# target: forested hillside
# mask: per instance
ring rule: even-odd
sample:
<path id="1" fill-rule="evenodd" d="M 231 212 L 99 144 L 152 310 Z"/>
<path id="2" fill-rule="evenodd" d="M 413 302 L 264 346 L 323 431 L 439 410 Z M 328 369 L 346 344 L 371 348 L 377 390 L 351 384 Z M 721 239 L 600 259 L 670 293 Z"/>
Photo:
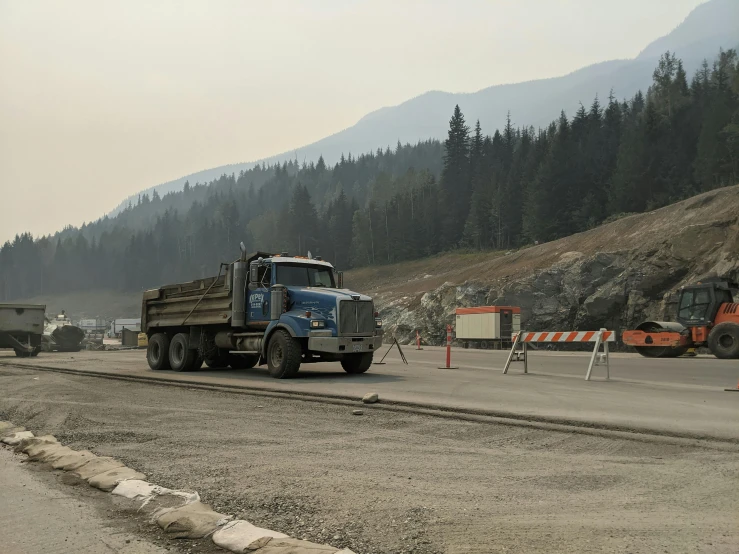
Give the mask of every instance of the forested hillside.
<path id="1" fill-rule="evenodd" d="M 431 141 L 353 158 L 349 156 L 330 168 L 325 163 L 258 167 L 237 176 L 225 176 L 210 186 L 198 185 L 163 197 L 144 197 L 115 218 L 36 240 L 24 234 L 0 248 L 0 300 L 94 288 L 133 290 L 216 273 L 219 262 L 236 258 L 240 240 L 251 249 L 320 254 L 341 268 L 397 262 L 461 247 L 472 249 L 510 249 L 579 232 L 623 214 L 651 210 L 696 193 L 739 182 L 739 60 L 735 51 L 722 52 L 688 79 L 681 62 L 670 53 L 661 58 L 649 90 L 626 100 L 596 98 L 570 118 L 564 113 L 544 130 L 514 125 L 513 113 L 502 128 L 487 136 L 477 124 L 471 130 L 458 106 L 452 114 L 446 143 Z"/>
<path id="2" fill-rule="evenodd" d="M 586 101 L 598 95 L 603 99 L 608 97 L 610 89 L 618 99 L 631 98 L 638 90 L 645 90 L 649 85 L 653 68 L 659 58 L 667 51 L 675 52 L 683 61 L 687 72 L 692 74 L 705 58 L 711 59 L 719 49 L 739 48 L 739 3 L 735 0 L 709 0 L 695 7 L 680 25 L 668 34 L 648 44 L 636 58 L 603 61 L 558 77 L 490 86 L 475 92 L 448 92 L 432 90 L 394 106 L 383 107 L 364 116 L 355 125 L 307 145 L 296 145 L 285 152 L 264 160 L 269 164 L 297 159 L 317 160 L 320 154 L 331 165 L 339 160 L 341 153 L 363 153 L 400 142 L 416 142 L 419 138 L 442 140 L 446 133 L 445 122 L 455 105 L 459 104 L 470 121 L 480 120 L 484 129 L 491 129 L 502 124 L 508 111 L 514 114 L 516 123 L 544 127 L 564 109 L 570 116 L 576 112 L 580 101 Z M 229 174 L 250 168 L 253 164 L 238 163 L 205 170 L 158 185 L 147 190 L 150 196 L 155 189 L 162 195 L 182 188 L 187 179 L 190 183 L 211 181 L 224 173 Z M 495 71 L 490 67 L 480 67 L 479 72 Z M 112 213 L 117 213 L 127 205 L 127 200 Z"/>

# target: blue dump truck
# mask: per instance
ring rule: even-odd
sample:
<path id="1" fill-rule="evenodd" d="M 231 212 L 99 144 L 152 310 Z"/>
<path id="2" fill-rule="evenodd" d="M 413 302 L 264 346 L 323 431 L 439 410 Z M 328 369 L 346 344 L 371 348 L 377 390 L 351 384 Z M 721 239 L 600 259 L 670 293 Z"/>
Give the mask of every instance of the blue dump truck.
<path id="1" fill-rule="evenodd" d="M 294 377 L 303 363 L 339 362 L 348 374 L 364 373 L 371 367 L 374 351 L 382 345 L 382 322 L 370 297 L 343 288 L 343 275 L 335 272 L 331 264 L 318 258 L 260 253 L 246 254 L 243 245 L 240 260 L 221 265 L 217 276 L 145 291 L 142 302 L 141 329 L 148 336 L 147 361 L 152 370 L 194 371 L 204 364 L 212 368 L 246 369 L 266 364 L 272 377 L 281 379 Z"/>

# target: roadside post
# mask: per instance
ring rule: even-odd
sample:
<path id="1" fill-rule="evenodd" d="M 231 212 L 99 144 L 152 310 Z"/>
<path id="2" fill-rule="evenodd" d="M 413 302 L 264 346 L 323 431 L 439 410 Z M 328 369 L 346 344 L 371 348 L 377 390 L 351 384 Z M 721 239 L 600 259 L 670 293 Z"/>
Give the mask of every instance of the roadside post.
<path id="1" fill-rule="evenodd" d="M 417 350 L 423 350 L 423 348 L 421 346 L 421 339 L 420 335 L 419 330 L 416 330 L 416 338 Z"/>
<path id="2" fill-rule="evenodd" d="M 439 367 L 439 369 L 458 369 L 458 366 L 451 366 L 451 353 L 452 331 L 452 325 L 448 323 L 446 329 L 447 333 L 447 337 L 446 360 L 446 365 L 442 367 Z"/>

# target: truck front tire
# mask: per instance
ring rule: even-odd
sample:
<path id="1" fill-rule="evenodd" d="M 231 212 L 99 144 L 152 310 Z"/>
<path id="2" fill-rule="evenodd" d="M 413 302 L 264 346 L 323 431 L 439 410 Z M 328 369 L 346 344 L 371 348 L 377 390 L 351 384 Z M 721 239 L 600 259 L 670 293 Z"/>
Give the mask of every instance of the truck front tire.
<path id="1" fill-rule="evenodd" d="M 190 348 L 189 334 L 179 333 L 172 338 L 169 348 L 169 363 L 172 370 L 179 371 L 191 371 L 199 368 L 202 363 L 202 359 L 198 357 L 198 352 Z"/>
<path id="2" fill-rule="evenodd" d="M 165 370 L 170 369 L 169 355 L 170 343 L 169 337 L 163 333 L 156 333 L 149 338 L 147 349 L 147 361 L 151 370 Z"/>
<path id="3" fill-rule="evenodd" d="M 346 355 L 342 358 L 341 363 L 342 366 L 345 371 L 350 374 L 358 374 L 365 373 L 371 366 L 373 358 L 373 352 L 369 352 L 367 353 Z"/>
<path id="4" fill-rule="evenodd" d="M 302 356 L 301 345 L 286 331 L 279 329 L 271 335 L 267 350 L 267 359 L 269 372 L 272 377 L 279 379 L 293 378 L 299 370 Z"/>
<path id="5" fill-rule="evenodd" d="M 739 358 L 739 324 L 729 322 L 725 322 L 717 325 L 712 329 L 708 337 L 708 346 L 712 353 L 719 359 L 734 359 Z"/>

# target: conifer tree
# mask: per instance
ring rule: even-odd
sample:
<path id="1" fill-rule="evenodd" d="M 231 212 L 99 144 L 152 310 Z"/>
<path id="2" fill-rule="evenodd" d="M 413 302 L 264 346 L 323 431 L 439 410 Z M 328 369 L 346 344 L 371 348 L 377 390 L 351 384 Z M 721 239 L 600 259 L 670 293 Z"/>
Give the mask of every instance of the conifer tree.
<path id="1" fill-rule="evenodd" d="M 469 179 L 469 129 L 458 104 L 450 121 L 448 135 L 445 145 L 444 164 L 441 177 L 441 183 L 445 208 L 442 243 L 446 247 L 456 246 L 462 238 L 463 231 L 469 210 L 471 191 Z"/>

